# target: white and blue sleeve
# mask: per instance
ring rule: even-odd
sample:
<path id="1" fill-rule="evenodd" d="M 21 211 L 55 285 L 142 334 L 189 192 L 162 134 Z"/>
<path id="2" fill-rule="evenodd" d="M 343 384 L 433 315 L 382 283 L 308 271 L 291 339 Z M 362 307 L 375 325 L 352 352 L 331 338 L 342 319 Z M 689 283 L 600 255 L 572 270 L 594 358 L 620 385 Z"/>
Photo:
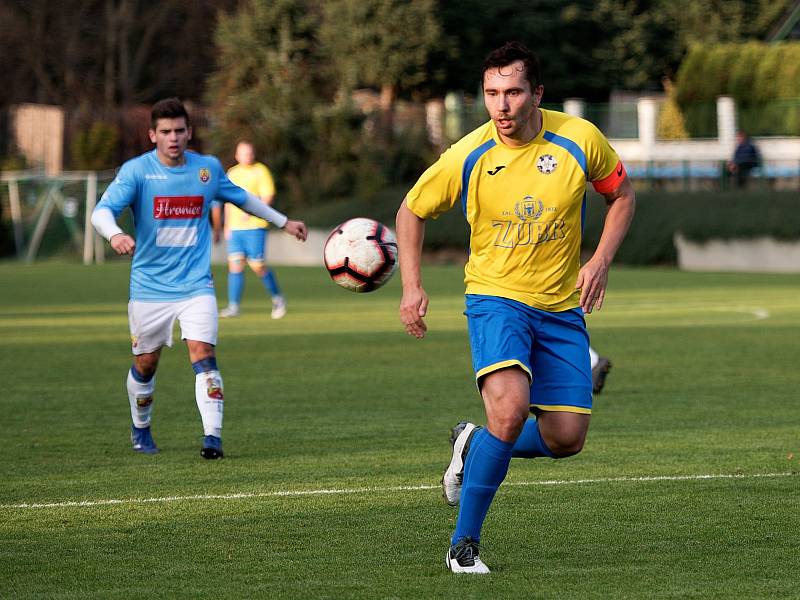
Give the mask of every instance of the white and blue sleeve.
<path id="1" fill-rule="evenodd" d="M 108 240 L 124 231 L 116 224 L 116 218 L 133 202 L 136 196 L 137 186 L 133 165 L 129 162 L 122 166 L 119 172 L 102 196 L 100 201 L 94 209 L 91 219 L 92 224 L 101 236 Z"/>

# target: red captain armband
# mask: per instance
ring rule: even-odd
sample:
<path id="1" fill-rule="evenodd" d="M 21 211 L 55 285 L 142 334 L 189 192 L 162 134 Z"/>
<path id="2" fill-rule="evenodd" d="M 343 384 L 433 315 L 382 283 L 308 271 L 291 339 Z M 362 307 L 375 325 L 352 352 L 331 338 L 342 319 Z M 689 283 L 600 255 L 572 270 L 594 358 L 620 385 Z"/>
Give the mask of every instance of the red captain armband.
<path id="1" fill-rule="evenodd" d="M 621 161 L 618 161 L 617 165 L 608 176 L 600 180 L 591 182 L 594 188 L 599 194 L 606 194 L 618 189 L 627 174 Z"/>

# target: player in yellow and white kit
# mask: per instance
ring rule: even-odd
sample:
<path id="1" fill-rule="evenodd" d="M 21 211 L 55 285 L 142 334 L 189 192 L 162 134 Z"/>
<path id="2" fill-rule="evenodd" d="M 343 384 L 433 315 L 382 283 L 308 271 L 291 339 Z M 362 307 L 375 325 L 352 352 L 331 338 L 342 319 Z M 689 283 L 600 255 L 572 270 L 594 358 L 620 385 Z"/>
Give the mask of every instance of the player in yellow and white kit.
<path id="1" fill-rule="evenodd" d="M 224 205 L 224 233 L 227 244 L 228 260 L 228 306 L 220 311 L 221 318 L 238 316 L 245 283 L 245 261 L 250 267 L 272 297 L 272 306 L 271 317 L 276 320 L 286 315 L 286 303 L 274 273 L 265 263 L 265 249 L 268 225 L 266 221 L 253 216 L 229 204 Z M 237 164 L 229 169 L 227 173 L 229 179 L 235 184 L 256 195 L 267 205 L 271 205 L 275 196 L 275 187 L 272 175 L 266 165 L 256 161 L 253 144 L 247 141 L 242 141 L 237 144 L 235 156 Z M 216 204 L 211 212 L 217 239 L 222 226 L 222 206 Z"/>
<path id="2" fill-rule="evenodd" d="M 621 161 L 600 131 L 586 120 L 539 108 L 543 92 L 538 59 L 524 46 L 513 41 L 488 55 L 483 72 L 484 101 L 491 120 L 454 144 L 421 177 L 407 195 L 397 214 L 397 232 L 403 288 L 400 317 L 410 335 L 423 338 L 428 298 L 422 285 L 420 259 L 425 222 L 454 207 L 461 210 L 471 229 L 469 259 L 465 269 L 466 308 L 475 376 L 487 414 L 486 428 L 462 421 L 452 430 L 453 454 L 442 481 L 446 501 L 460 505 L 457 523 L 445 561 L 452 572 L 489 573 L 479 556 L 479 539 L 483 521 L 512 457 L 566 457 L 581 451 L 588 429 L 592 403 L 589 342 L 583 315 L 602 305 L 609 266 L 632 220 L 635 198 Z M 605 197 L 608 207 L 603 233 L 594 255 L 581 267 L 580 252 L 587 179 Z"/>

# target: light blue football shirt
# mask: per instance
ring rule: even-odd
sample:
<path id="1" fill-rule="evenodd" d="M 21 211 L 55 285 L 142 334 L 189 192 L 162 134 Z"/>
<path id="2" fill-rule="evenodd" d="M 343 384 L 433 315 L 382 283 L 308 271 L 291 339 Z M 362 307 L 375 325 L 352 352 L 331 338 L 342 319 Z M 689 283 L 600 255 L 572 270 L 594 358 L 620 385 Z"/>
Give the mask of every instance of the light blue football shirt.
<path id="1" fill-rule="evenodd" d="M 130 287 L 130 299 L 140 301 L 174 301 L 205 294 L 214 295 L 214 288 L 210 267 L 211 251 L 211 229 L 209 221 L 209 211 L 212 200 L 226 201 L 240 207 L 247 199 L 247 193 L 230 181 L 217 158 L 186 151 L 185 164 L 178 167 L 168 167 L 162 164 L 153 150 L 125 163 L 102 197 L 95 210 L 110 209 L 117 219 L 127 206 L 133 211 L 136 246 L 131 268 Z"/>

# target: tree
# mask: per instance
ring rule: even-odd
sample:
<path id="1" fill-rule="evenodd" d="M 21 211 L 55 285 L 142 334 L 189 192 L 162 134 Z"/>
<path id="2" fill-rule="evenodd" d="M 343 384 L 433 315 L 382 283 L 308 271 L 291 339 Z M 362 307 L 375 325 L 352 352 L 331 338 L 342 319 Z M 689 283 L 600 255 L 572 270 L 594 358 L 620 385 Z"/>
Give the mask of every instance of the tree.
<path id="1" fill-rule="evenodd" d="M 566 2 L 557 0 L 495 0 L 490 3 L 479 0 L 462 0 L 458 2 L 439 2 L 439 11 L 445 36 L 442 50 L 435 55 L 436 67 L 446 73 L 445 89 L 460 89 L 471 92 L 477 89 L 482 61 L 487 52 L 509 40 L 520 40 L 539 54 L 543 71 L 546 101 L 558 101 L 573 95 L 598 101 L 605 100 L 612 89 L 661 91 L 662 76 L 674 78 L 681 61 L 693 43 L 715 41 L 741 42 L 750 39 L 762 39 L 793 0 L 714 0 L 704 3 L 693 0 L 584 0 Z"/>
<path id="2" fill-rule="evenodd" d="M 322 5 L 322 21 L 319 33 L 322 49 L 329 58 L 332 70 L 339 82 L 338 98 L 345 102 L 355 86 L 373 86 L 379 88 L 383 130 L 387 138 L 391 137 L 394 107 L 398 92 L 412 90 L 430 79 L 426 67 L 429 57 L 440 42 L 441 31 L 435 10 L 435 0 L 326 0 Z"/>
<path id="3" fill-rule="evenodd" d="M 314 142 L 314 112 L 320 101 L 317 90 L 313 34 L 319 21 L 307 0 L 247 0 L 232 14 L 221 14 L 216 34 L 217 66 L 210 78 L 207 98 L 216 123 L 210 132 L 213 151 L 223 156 L 230 156 L 237 140 L 245 138 L 253 142 L 259 155 L 265 157 L 276 176 L 295 199 L 303 198 L 303 174 L 306 167 L 304 160 Z"/>
<path id="4" fill-rule="evenodd" d="M 0 66 L 5 85 L 0 87 L 0 105 L 26 101 L 74 106 L 102 106 L 109 111 L 120 104 L 151 102 L 167 95 L 196 99 L 202 97 L 206 75 L 213 60 L 213 46 L 209 43 L 215 23 L 216 10 L 234 5 L 237 0 L 166 0 L 156 3 L 145 0 L 62 0 L 58 2 L 43 0 L 4 0 L 0 5 Z"/>

